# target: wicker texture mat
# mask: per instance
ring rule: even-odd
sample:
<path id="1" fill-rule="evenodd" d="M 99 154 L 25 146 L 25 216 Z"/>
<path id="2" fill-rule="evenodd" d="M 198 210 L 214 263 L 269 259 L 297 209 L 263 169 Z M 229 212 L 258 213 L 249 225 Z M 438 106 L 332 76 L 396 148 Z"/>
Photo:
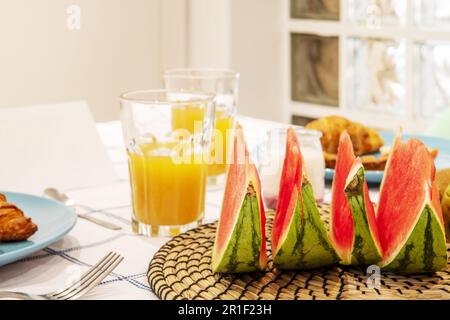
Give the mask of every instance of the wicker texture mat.
<path id="1" fill-rule="evenodd" d="M 155 255 L 149 266 L 148 275 L 149 284 L 157 296 L 164 300 L 184 299 L 195 300 L 211 300 L 215 299 L 232 300 L 238 299 L 265 300 L 281 299 L 285 300 L 298 299 L 409 299 L 450 299 L 450 264 L 446 270 L 434 274 L 420 275 L 401 275 L 382 272 L 380 280 L 381 284 L 377 290 L 368 287 L 366 268 L 334 266 L 312 270 L 290 271 L 281 271 L 272 268 L 272 262 L 270 256 L 267 271 L 243 274 L 230 275 L 213 273 L 210 267 L 211 257 L 215 234 L 216 222 L 196 228 L 173 238 L 160 249 Z M 324 221 L 328 222 L 329 212 L 329 206 L 321 206 L 320 210 Z M 273 212 L 268 212 L 267 217 L 267 226 L 272 226 Z M 267 231 L 270 240 L 270 227 Z M 268 250 L 270 255 L 270 243 L 268 243 Z M 446 250 L 450 251 L 449 245 Z"/>

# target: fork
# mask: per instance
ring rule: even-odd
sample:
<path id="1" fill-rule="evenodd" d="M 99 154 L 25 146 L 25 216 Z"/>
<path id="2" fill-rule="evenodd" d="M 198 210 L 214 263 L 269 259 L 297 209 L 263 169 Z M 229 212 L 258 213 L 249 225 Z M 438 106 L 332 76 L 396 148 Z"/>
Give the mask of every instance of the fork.
<path id="1" fill-rule="evenodd" d="M 35 295 L 21 292 L 7 291 L 0 291 L 0 299 L 5 298 L 10 298 L 24 300 L 74 300 L 79 298 L 94 288 L 109 274 L 117 267 L 123 259 L 122 256 L 114 252 L 110 252 L 95 265 L 83 274 L 80 279 L 67 287 L 50 293 L 39 295 Z"/>

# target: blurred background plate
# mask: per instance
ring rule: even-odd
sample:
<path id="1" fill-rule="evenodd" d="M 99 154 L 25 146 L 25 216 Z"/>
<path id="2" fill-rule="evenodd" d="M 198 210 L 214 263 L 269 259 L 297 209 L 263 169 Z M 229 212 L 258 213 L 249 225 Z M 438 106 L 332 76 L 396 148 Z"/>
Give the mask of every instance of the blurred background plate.
<path id="1" fill-rule="evenodd" d="M 0 266 L 2 266 L 21 259 L 50 245 L 60 239 L 72 229 L 76 222 L 76 215 L 73 209 L 55 201 L 49 199 L 36 196 L 18 193 L 6 192 L 1 192 L 7 196 L 8 201 L 18 206 L 27 216 L 31 217 L 33 221 L 38 227 L 38 231 L 26 241 L 6 243 L 0 243 Z"/>
<path id="2" fill-rule="evenodd" d="M 438 155 L 436 159 L 436 166 L 438 170 L 446 168 L 450 168 L 450 140 L 448 139 L 436 138 L 428 136 L 409 134 L 404 134 L 403 139 L 404 141 L 410 138 L 416 138 L 422 141 L 429 147 L 433 148 L 437 148 L 439 151 Z M 381 183 L 383 176 L 383 171 L 366 171 L 366 178 L 367 182 L 372 183 Z M 394 138 L 394 134 L 389 132 L 382 131 L 381 134 L 385 142 L 385 146 L 390 146 Z M 327 180 L 332 180 L 334 175 L 334 169 L 328 169 L 327 167 L 325 174 Z"/>

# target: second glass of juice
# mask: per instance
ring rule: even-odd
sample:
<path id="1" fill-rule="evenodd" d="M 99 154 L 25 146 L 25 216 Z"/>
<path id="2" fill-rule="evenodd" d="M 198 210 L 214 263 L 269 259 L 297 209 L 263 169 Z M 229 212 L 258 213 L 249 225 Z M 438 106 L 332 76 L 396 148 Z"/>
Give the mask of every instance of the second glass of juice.
<path id="1" fill-rule="evenodd" d="M 215 95 L 214 100 L 216 105 L 214 130 L 211 147 L 207 173 L 209 186 L 217 186 L 223 184 L 229 161 L 232 147 L 231 143 L 234 129 L 236 111 L 238 102 L 239 80 L 239 74 L 231 70 L 209 69 L 171 69 L 164 73 L 165 88 L 169 90 L 181 90 L 212 92 Z M 173 119 L 174 123 L 174 127 L 192 130 L 194 121 L 198 121 L 201 116 L 201 112 L 194 107 L 183 109 L 179 111 Z"/>
<path id="2" fill-rule="evenodd" d="M 183 91 L 149 90 L 125 93 L 121 97 L 121 118 L 128 157 L 130 181 L 133 206 L 132 228 L 135 233 L 154 236 L 169 235 L 174 235 L 200 224 L 204 215 L 207 168 L 205 159 L 209 156 L 211 138 L 215 112 L 214 108 L 213 95 Z M 188 130 L 177 125 L 178 114 L 194 108 L 199 116 Z"/>

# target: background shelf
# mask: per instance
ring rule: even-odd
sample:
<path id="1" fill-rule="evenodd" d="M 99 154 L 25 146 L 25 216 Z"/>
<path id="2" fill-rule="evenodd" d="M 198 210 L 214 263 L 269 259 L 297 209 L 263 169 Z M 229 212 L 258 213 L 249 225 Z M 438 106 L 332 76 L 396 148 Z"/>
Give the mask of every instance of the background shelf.
<path id="1" fill-rule="evenodd" d="M 333 114 L 339 114 L 381 129 L 394 129 L 399 126 L 413 132 L 423 132 L 439 113 L 450 106 L 450 31 L 450 0 L 413 0 L 340 0 L 320 1 L 314 15 L 302 15 L 295 11 L 310 4 L 308 0 L 291 0 L 286 19 L 286 51 L 289 56 L 286 68 L 286 77 L 290 84 L 288 93 L 289 117 L 296 116 L 297 122 L 302 118 L 310 119 Z M 339 13 L 331 20 L 328 7 Z"/>

